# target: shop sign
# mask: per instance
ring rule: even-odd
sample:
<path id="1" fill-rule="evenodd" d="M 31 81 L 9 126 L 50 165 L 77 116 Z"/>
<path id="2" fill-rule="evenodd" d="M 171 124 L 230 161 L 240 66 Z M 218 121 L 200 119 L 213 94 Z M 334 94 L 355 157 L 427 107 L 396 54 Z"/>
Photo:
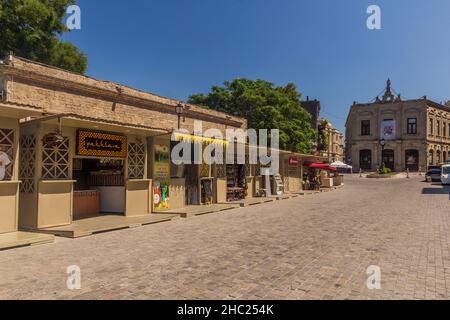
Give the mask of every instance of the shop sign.
<path id="1" fill-rule="evenodd" d="M 76 153 L 80 156 L 105 157 L 109 157 L 126 158 L 127 154 L 127 137 L 125 136 L 99 132 L 90 131 L 78 130 L 77 135 L 77 148 Z"/>
<path id="2" fill-rule="evenodd" d="M 297 157 L 290 157 L 289 160 L 289 166 L 298 166 L 299 164 L 299 158 Z"/>

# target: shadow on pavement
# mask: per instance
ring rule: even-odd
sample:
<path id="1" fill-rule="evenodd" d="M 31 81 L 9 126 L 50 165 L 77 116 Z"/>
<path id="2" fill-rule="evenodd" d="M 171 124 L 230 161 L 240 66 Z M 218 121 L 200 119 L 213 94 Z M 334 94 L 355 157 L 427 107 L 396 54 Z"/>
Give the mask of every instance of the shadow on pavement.
<path id="1" fill-rule="evenodd" d="M 423 187 L 422 194 L 427 195 L 442 195 L 446 194 L 449 195 L 449 201 L 450 199 L 450 186 L 446 185 L 442 185 L 441 183 L 432 183 L 431 185 L 436 187 L 424 188 Z"/>

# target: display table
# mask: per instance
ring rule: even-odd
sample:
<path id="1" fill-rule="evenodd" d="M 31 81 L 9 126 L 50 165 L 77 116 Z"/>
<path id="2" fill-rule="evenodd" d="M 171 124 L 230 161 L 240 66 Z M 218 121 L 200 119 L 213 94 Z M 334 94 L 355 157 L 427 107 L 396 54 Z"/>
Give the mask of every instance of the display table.
<path id="1" fill-rule="evenodd" d="M 343 175 L 339 175 L 339 176 L 333 178 L 333 182 L 334 186 L 339 186 L 343 185 L 344 181 L 344 177 Z"/>
<path id="2" fill-rule="evenodd" d="M 19 190 L 20 181 L 0 181 L 0 234 L 5 233 L 17 231 L 18 219 Z"/>
<path id="3" fill-rule="evenodd" d="M 120 186 L 116 187 L 115 186 L 111 187 L 95 186 L 97 187 L 91 187 L 91 190 L 97 190 L 100 194 L 100 212 L 103 213 L 121 213 L 121 214 L 125 213 L 125 187 Z"/>
<path id="4" fill-rule="evenodd" d="M 239 201 L 245 199 L 245 190 L 244 188 L 236 187 L 230 187 L 232 188 L 227 188 L 227 200 L 228 202 Z"/>
<path id="5" fill-rule="evenodd" d="M 73 195 L 73 220 L 78 220 L 90 217 L 98 216 L 100 213 L 100 195 L 99 191 L 95 190 L 87 190 L 85 191 L 74 191 Z"/>
<path id="6" fill-rule="evenodd" d="M 333 187 L 333 178 L 322 178 L 321 180 L 322 184 L 321 187 L 325 188 L 329 188 Z"/>

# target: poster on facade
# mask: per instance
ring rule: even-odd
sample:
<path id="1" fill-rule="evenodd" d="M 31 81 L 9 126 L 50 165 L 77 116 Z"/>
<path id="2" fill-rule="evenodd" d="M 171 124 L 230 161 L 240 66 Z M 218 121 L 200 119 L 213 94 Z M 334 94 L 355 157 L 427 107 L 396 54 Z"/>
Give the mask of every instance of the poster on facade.
<path id="1" fill-rule="evenodd" d="M 2 147 L 0 147 L 0 181 L 2 181 L 6 179 L 7 175 L 7 168 L 11 163 L 11 161 L 7 153 L 3 151 Z"/>
<path id="2" fill-rule="evenodd" d="M 381 139 L 383 139 L 387 141 L 392 140 L 396 140 L 396 121 L 394 120 L 386 120 L 381 123 Z"/>
<path id="3" fill-rule="evenodd" d="M 168 146 L 160 145 L 154 145 L 154 154 L 153 161 L 154 159 L 153 170 L 154 185 L 153 190 L 153 202 L 155 210 L 164 210 L 169 209 L 169 194 L 170 172 L 170 151 Z"/>
<path id="4" fill-rule="evenodd" d="M 13 147 L 15 139 L 15 135 L 14 130 L 10 129 L 4 129 L 0 128 L 0 181 L 7 180 L 11 180 L 13 175 L 14 151 Z"/>
<path id="5" fill-rule="evenodd" d="M 169 185 L 166 183 L 162 183 L 158 181 L 157 180 L 154 184 L 153 191 L 153 202 L 154 210 L 158 211 L 170 209 L 169 202 Z"/>
<path id="6" fill-rule="evenodd" d="M 155 180 L 162 182 L 169 182 L 170 176 L 170 164 L 169 147 L 162 145 L 154 145 L 154 174 L 153 176 Z"/>

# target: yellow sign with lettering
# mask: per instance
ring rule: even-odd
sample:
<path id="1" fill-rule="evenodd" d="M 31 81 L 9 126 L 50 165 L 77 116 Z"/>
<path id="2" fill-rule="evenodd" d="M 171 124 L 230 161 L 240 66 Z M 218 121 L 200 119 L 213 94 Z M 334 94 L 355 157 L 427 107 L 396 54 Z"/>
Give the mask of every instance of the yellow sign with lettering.
<path id="1" fill-rule="evenodd" d="M 126 158 L 127 154 L 127 137 L 125 136 L 106 133 L 90 131 L 78 130 L 77 135 L 77 148 L 76 153 L 80 156 L 104 157 L 121 158 Z"/>

